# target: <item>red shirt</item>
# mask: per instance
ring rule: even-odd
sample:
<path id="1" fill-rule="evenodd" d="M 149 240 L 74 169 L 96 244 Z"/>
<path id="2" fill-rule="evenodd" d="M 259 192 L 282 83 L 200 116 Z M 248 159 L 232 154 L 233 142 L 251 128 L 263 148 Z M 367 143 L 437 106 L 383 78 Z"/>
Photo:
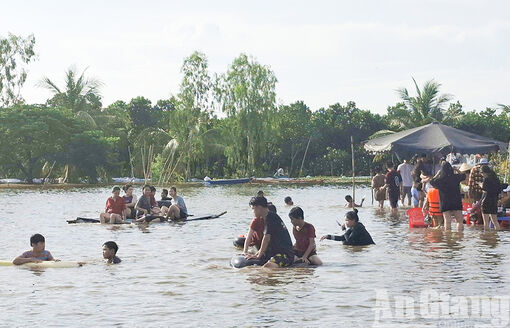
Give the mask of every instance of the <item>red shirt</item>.
<path id="1" fill-rule="evenodd" d="M 158 204 L 154 196 L 152 194 L 150 197 L 151 206 L 153 207 L 157 207 L 158 205 Z"/>
<path id="2" fill-rule="evenodd" d="M 293 234 L 296 241 L 294 248 L 297 252 L 302 253 L 306 251 L 309 246 L 310 240 L 308 239 L 316 237 L 315 233 L 315 229 L 313 225 L 310 224 L 305 222 L 304 226 L 298 231 L 295 226 L 293 229 Z"/>
<path id="3" fill-rule="evenodd" d="M 127 207 L 126 206 L 124 199 L 121 197 L 119 197 L 115 200 L 112 196 L 107 199 L 106 206 L 106 213 L 112 213 L 122 215 L 123 210 Z"/>
<path id="4" fill-rule="evenodd" d="M 263 218 L 259 218 L 255 217 L 252 221 L 250 225 L 250 229 L 253 230 L 252 239 L 252 243 L 250 246 L 256 245 L 259 249 L 264 235 L 265 223 Z"/>

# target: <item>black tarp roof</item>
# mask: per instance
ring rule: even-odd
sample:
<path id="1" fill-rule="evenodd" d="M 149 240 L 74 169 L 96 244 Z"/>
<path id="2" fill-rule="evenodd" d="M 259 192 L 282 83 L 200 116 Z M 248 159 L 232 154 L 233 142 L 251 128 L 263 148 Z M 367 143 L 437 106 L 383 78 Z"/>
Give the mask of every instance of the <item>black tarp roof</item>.
<path id="1" fill-rule="evenodd" d="M 424 153 L 427 154 L 436 154 L 440 153 L 445 155 L 451 152 L 466 154 L 480 154 L 500 151 L 506 153 L 507 144 L 472 133 L 450 127 L 437 122 L 388 135 L 370 140 L 365 143 L 364 147 L 367 151 L 374 152 L 393 152 L 400 156 L 405 156 Z"/>

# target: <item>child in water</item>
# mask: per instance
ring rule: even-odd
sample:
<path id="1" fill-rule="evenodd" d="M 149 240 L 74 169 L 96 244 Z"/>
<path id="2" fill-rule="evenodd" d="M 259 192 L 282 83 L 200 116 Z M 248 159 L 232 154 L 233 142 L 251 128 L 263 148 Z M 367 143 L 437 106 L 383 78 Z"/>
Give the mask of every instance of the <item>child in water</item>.
<path id="1" fill-rule="evenodd" d="M 290 210 L 289 215 L 291 222 L 294 227 L 293 230 L 293 234 L 296 241 L 294 245 L 295 258 L 295 262 L 303 262 L 307 264 L 322 265 L 322 260 L 317 256 L 315 240 L 315 229 L 312 224 L 305 222 L 303 210 L 299 207 L 295 207 Z"/>
<path id="2" fill-rule="evenodd" d="M 345 199 L 347 201 L 347 205 L 346 203 L 345 207 L 352 208 L 358 207 L 362 207 L 363 203 L 365 199 L 365 197 L 363 197 L 360 204 L 359 205 L 355 203 L 351 195 L 347 195 L 346 194 Z"/>
<path id="3" fill-rule="evenodd" d="M 32 250 L 27 251 L 13 260 L 13 265 L 19 265 L 27 263 L 39 263 L 43 261 L 57 261 L 53 257 L 49 251 L 45 250 L 45 238 L 40 234 L 33 234 L 30 239 L 30 243 L 32 247 Z"/>
<path id="4" fill-rule="evenodd" d="M 344 245 L 351 245 L 362 246 L 366 245 L 375 244 L 372 238 L 364 226 L 360 221 L 359 223 L 358 211 L 359 210 L 355 209 L 346 213 L 345 218 L 345 224 L 341 226 L 343 230 L 347 228 L 346 232 L 342 236 L 332 235 L 326 235 L 322 236 L 320 240 L 328 239 L 338 241 L 342 241 Z"/>
<path id="5" fill-rule="evenodd" d="M 103 244 L 102 250 L 103 248 L 103 257 L 106 261 L 106 263 L 111 264 L 117 264 L 121 263 L 121 259 L 116 256 L 116 254 L 118 250 L 118 245 L 113 241 L 108 241 Z"/>

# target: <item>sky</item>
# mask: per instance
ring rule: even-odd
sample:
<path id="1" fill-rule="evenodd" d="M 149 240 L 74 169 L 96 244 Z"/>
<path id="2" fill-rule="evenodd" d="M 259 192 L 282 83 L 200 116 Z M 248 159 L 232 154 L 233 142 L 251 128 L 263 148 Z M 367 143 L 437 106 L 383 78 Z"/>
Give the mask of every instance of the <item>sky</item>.
<path id="1" fill-rule="evenodd" d="M 359 108 L 382 114 L 399 100 L 396 89 L 406 86 L 414 96 L 413 76 L 420 86 L 432 78 L 441 84 L 441 92 L 450 94 L 464 106 L 464 110 L 481 110 L 501 103 L 510 104 L 510 1 L 431 0 L 339 1 L 264 1 L 150 1 L 94 1 L 0 1 L 0 36 L 5 37 L 8 32 L 18 35 L 35 34 L 38 60 L 28 66 L 29 74 L 22 93 L 27 103 L 43 103 L 51 94 L 36 85 L 44 75 L 63 86 L 64 71 L 73 65 L 80 71 L 87 68 L 86 74 L 102 81 L 103 104 L 107 106 L 117 100 L 127 101 L 139 95 L 154 101 L 178 94 L 181 78 L 180 69 L 185 57 L 197 50 L 207 54 L 211 74 L 225 72 L 234 59 L 242 53 L 253 56 L 258 62 L 271 68 L 278 79 L 277 96 L 278 104 L 288 104 L 302 99 L 313 111 L 337 103 L 356 102 Z"/>

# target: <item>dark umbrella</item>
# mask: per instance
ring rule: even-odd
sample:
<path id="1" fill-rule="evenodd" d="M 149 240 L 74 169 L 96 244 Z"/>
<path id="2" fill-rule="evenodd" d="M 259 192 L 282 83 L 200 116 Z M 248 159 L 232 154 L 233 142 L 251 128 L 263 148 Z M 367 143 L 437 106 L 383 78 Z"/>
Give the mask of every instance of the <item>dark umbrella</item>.
<path id="1" fill-rule="evenodd" d="M 368 151 L 376 153 L 381 152 L 392 152 L 399 156 L 407 156 L 424 153 L 427 154 L 441 154 L 445 155 L 451 152 L 465 154 L 487 153 L 500 151 L 505 153 L 507 144 L 472 133 L 450 127 L 437 122 L 388 135 L 370 140 L 364 144 L 364 148 Z"/>

